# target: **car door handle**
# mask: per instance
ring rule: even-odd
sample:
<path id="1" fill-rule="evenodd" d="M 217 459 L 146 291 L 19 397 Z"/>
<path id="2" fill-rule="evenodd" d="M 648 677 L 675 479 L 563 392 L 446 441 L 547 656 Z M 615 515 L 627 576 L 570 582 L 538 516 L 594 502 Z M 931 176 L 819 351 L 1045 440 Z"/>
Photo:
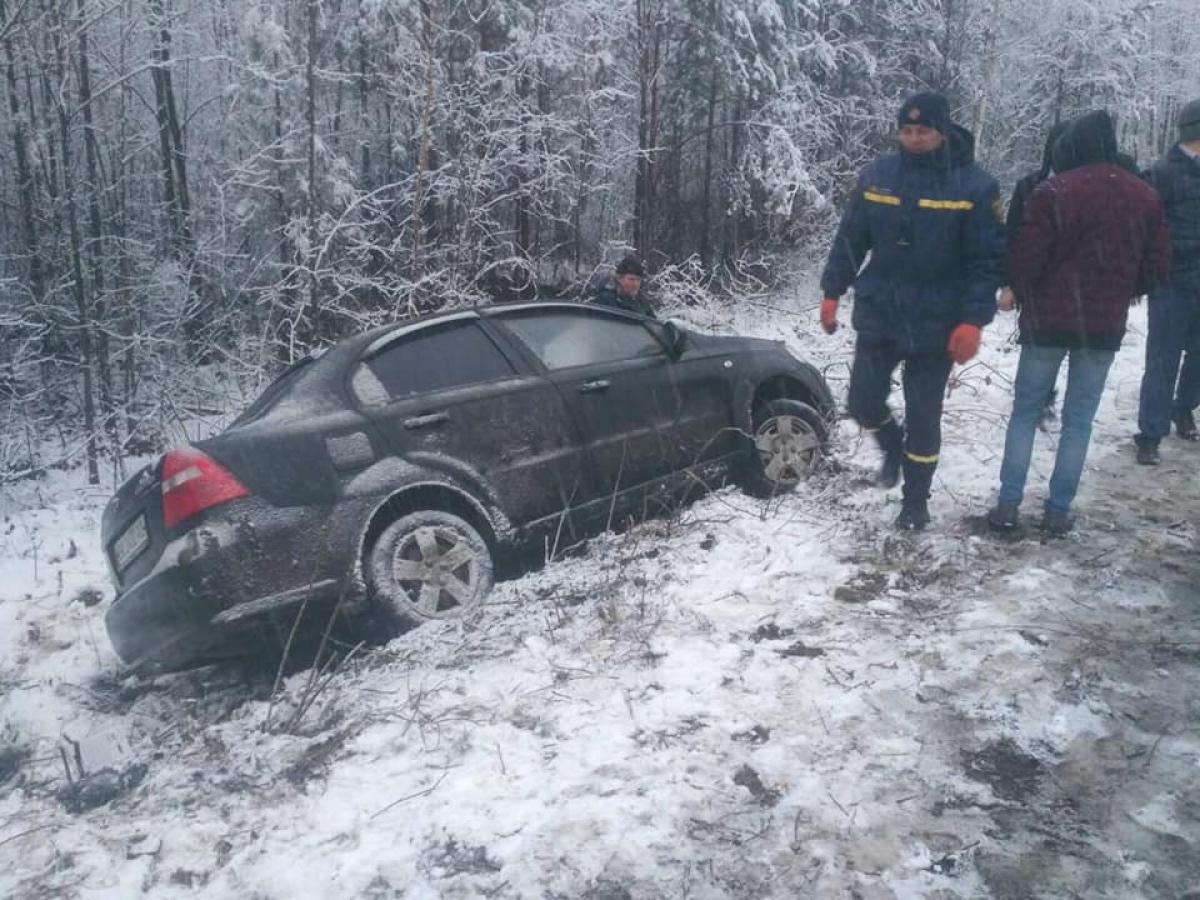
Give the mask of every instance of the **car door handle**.
<path id="1" fill-rule="evenodd" d="M 439 426 L 447 422 L 450 418 L 449 414 L 442 412 L 404 419 L 402 423 L 404 428 L 412 430 L 435 427 Z"/>
<path id="2" fill-rule="evenodd" d="M 607 380 L 602 379 L 583 383 L 578 389 L 580 393 L 596 393 L 608 390 L 611 386 L 611 382 Z"/>

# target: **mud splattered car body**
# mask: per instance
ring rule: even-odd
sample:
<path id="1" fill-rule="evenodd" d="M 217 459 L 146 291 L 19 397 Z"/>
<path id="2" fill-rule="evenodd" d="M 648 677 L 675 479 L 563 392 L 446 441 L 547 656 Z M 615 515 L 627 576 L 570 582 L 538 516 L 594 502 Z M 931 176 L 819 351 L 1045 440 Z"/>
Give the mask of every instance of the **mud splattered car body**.
<path id="1" fill-rule="evenodd" d="M 735 471 L 756 491 L 786 490 L 813 470 L 823 450 L 834 402 L 820 373 L 774 341 L 697 334 L 628 313 L 575 304 L 543 303 L 476 308 L 387 327 L 349 339 L 290 369 L 220 435 L 171 452 L 124 483 L 104 512 L 101 537 L 117 592 L 105 622 L 117 652 L 127 663 L 148 668 L 175 668 L 245 652 L 267 631 L 283 635 L 300 607 L 319 609 L 340 601 L 347 612 L 381 606 L 413 621 L 456 615 L 480 602 L 492 584 L 492 559 L 514 549 L 566 544 L 654 507 L 647 498 Z"/>

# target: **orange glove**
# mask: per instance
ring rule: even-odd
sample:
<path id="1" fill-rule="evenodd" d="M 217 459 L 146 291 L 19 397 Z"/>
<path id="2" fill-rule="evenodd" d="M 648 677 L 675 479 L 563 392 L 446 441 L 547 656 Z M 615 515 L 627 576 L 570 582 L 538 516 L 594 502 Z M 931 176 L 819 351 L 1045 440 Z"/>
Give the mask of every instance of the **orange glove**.
<path id="1" fill-rule="evenodd" d="M 826 297 L 822 299 L 820 310 L 820 322 L 822 327 L 826 334 L 832 334 L 838 329 L 837 311 L 839 299 Z"/>
<path id="2" fill-rule="evenodd" d="M 955 328 L 950 336 L 947 349 L 954 362 L 961 365 L 966 363 L 978 353 L 981 337 L 981 330 L 978 326 L 968 323 L 962 323 Z"/>

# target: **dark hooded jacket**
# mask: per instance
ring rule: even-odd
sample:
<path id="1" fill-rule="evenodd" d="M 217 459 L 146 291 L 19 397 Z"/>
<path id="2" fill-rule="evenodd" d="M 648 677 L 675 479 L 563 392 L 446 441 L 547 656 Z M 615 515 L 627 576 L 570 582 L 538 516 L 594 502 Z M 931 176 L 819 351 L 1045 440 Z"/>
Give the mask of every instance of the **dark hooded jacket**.
<path id="1" fill-rule="evenodd" d="M 1011 248 L 1016 239 L 1022 220 L 1026 202 L 1038 185 L 1049 177 L 1053 173 L 1052 154 L 1054 145 L 1065 129 L 1067 123 L 1055 123 L 1048 132 L 1040 168 L 1022 177 L 1016 184 L 1010 199 L 1005 224 L 1005 228 L 1008 244 Z"/>
<path id="2" fill-rule="evenodd" d="M 997 183 L 974 162 L 974 139 L 966 129 L 951 124 L 943 146 L 933 153 L 916 155 L 904 151 L 879 158 L 862 170 L 844 213 L 821 279 L 824 296 L 840 297 L 852 284 L 855 290 L 853 324 L 861 340 L 896 343 L 903 354 L 944 351 L 951 331 L 963 322 L 983 327 L 994 318 L 996 290 L 1004 279 L 1005 245 Z"/>
<path id="3" fill-rule="evenodd" d="M 1148 179 L 1163 202 L 1170 231 L 1172 250 L 1172 265 L 1170 279 L 1173 284 L 1193 292 L 1200 292 L 1200 160 L 1189 155 L 1177 144 L 1148 172 Z"/>
<path id="4" fill-rule="evenodd" d="M 1038 186 L 1026 205 L 1023 221 L 1010 258 L 1011 284 L 1021 311 L 1019 321 L 1021 342 L 1075 348 L 1118 349 L 1123 336 L 1130 302 L 1162 281 L 1167 275 L 1169 260 L 1168 238 L 1162 204 L 1148 185 L 1117 162 L 1115 134 L 1111 118 L 1103 110 L 1074 120 L 1055 144 L 1052 161 L 1057 174 Z"/>

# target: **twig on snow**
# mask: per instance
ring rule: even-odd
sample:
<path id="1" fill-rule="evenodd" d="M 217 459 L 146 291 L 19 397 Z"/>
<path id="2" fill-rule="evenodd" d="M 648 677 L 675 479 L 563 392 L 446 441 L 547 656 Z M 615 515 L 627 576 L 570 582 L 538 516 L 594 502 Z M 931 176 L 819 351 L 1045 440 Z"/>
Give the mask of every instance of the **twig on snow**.
<path id="1" fill-rule="evenodd" d="M 1148 768 L 1155 755 L 1156 752 L 1159 745 L 1165 737 L 1172 736 L 1168 729 L 1158 736 L 1142 764 L 1143 769 Z"/>
<path id="2" fill-rule="evenodd" d="M 401 804 L 410 800 L 431 794 L 448 776 L 450 770 L 446 769 L 433 785 L 420 791 L 407 795 L 396 800 L 371 815 L 372 820 Z"/>
<path id="3" fill-rule="evenodd" d="M 827 795 L 829 798 L 840 811 L 849 818 L 851 813 L 837 800 L 831 792 L 827 790 Z"/>
<path id="4" fill-rule="evenodd" d="M 9 836 L 0 840 L 0 846 L 17 840 L 23 837 L 54 827 L 54 823 L 46 823 Z"/>
<path id="5" fill-rule="evenodd" d="M 818 705 L 813 701 L 812 703 L 814 710 L 817 714 L 819 720 L 827 736 L 831 736 L 831 732 L 825 719 Z"/>

